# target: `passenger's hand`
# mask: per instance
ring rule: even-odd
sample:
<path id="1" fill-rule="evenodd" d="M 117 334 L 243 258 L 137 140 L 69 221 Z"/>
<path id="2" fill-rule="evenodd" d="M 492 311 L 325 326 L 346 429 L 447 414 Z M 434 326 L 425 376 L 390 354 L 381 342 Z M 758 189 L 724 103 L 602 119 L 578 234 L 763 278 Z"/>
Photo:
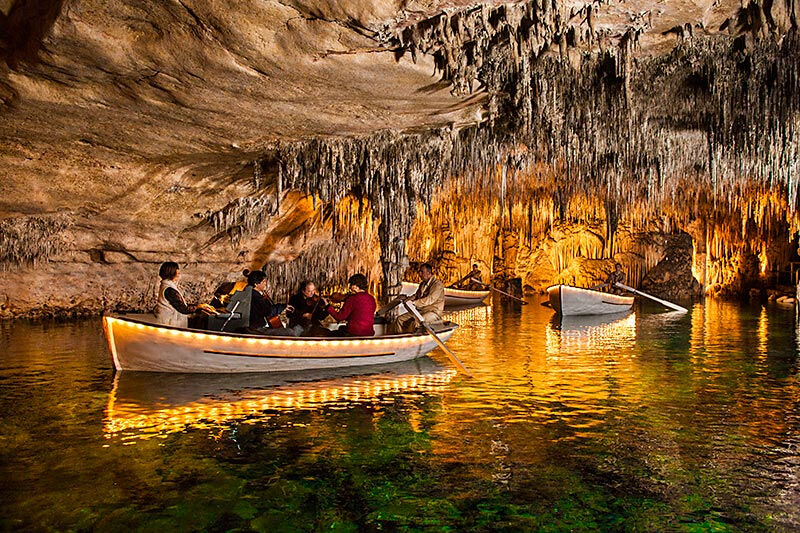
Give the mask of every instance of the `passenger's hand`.
<path id="1" fill-rule="evenodd" d="M 217 310 L 212 306 L 208 304 L 202 303 L 196 306 L 196 311 L 198 311 L 209 315 L 213 315 L 217 313 Z"/>
<path id="2" fill-rule="evenodd" d="M 286 308 L 286 312 L 291 313 L 292 313 L 296 310 L 295 309 L 292 305 L 287 305 Z"/>
<path id="3" fill-rule="evenodd" d="M 309 319 L 309 321 L 312 317 L 312 314 L 310 313 L 305 313 L 301 316 L 305 319 Z"/>

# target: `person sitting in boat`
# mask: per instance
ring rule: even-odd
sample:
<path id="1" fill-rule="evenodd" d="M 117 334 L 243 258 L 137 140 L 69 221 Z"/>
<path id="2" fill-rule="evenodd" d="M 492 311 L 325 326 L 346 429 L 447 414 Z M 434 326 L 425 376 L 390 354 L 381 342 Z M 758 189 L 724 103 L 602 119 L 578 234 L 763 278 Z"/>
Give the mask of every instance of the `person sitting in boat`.
<path id="1" fill-rule="evenodd" d="M 159 273 L 161 280 L 158 294 L 155 313 L 158 323 L 169 326 L 183 327 L 184 328 L 188 327 L 188 316 L 193 314 L 196 310 L 196 306 L 187 304 L 182 294 L 177 285 L 180 275 L 180 270 L 179 265 L 175 262 L 169 261 L 164 263 L 160 266 Z"/>
<path id="2" fill-rule="evenodd" d="M 613 272 L 611 272 L 604 283 L 591 287 L 591 289 L 602 289 L 608 287 L 609 291 L 616 294 L 622 294 L 625 292 L 616 286 L 617 283 L 625 283 L 626 275 L 622 268 L 622 265 L 617 261 L 614 266 L 615 268 Z"/>
<path id="3" fill-rule="evenodd" d="M 297 336 L 295 330 L 284 326 L 282 320 L 284 313 L 290 313 L 294 311 L 293 307 L 280 304 L 275 304 L 267 293 L 267 285 L 266 274 L 260 270 L 249 272 L 247 286 L 243 292 L 250 292 L 249 328 L 263 334 L 278 336 Z"/>
<path id="4" fill-rule="evenodd" d="M 320 322 L 328 316 L 327 305 L 322 303 L 322 299 L 317 290 L 315 283 L 309 280 L 305 280 L 301 282 L 298 292 L 289 299 L 289 305 L 293 307 L 294 311 L 288 314 L 289 320 L 288 327 L 293 329 L 298 335 L 309 336 L 323 336 L 330 333 L 327 329 L 320 325 Z"/>
<path id="5" fill-rule="evenodd" d="M 482 282 L 482 273 L 478 268 L 478 264 L 473 264 L 472 269 L 469 273 L 453 285 L 464 290 L 473 290 L 475 291 L 484 290 L 485 286 Z"/>
<path id="6" fill-rule="evenodd" d="M 440 280 L 433 275 L 433 269 L 430 264 L 425 263 L 420 266 L 419 274 L 422 280 L 413 296 L 403 295 L 397 297 L 403 302 L 408 301 L 412 302 L 421 315 L 424 321 L 428 323 L 435 322 L 441 322 L 445 299 L 444 286 Z M 409 311 L 400 315 L 395 321 L 392 328 L 393 332 L 409 332 L 419 325 L 414 317 Z"/>
<path id="7" fill-rule="evenodd" d="M 330 305 L 326 305 L 326 312 L 339 322 L 347 320 L 347 325 L 334 332 L 334 336 L 374 336 L 374 316 L 376 308 L 376 302 L 373 296 L 367 292 L 368 282 L 365 275 L 359 273 L 351 276 L 348 281 L 351 293 L 346 298 L 343 305 L 339 311 Z"/>

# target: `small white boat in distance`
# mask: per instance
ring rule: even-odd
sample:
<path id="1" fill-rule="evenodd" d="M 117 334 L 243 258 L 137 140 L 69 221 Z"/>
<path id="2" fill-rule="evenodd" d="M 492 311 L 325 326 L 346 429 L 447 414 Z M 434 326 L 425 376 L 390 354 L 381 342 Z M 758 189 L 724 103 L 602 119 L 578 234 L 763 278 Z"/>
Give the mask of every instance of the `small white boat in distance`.
<path id="1" fill-rule="evenodd" d="M 277 337 L 199 330 L 166 326 L 156 323 L 153 314 L 103 316 L 104 330 L 116 370 L 199 373 L 279 372 L 339 368 L 402 362 L 426 355 L 438 345 L 429 334 L 380 335 L 384 326 L 376 324 L 376 336 L 332 338 L 308 337 Z M 434 329 L 443 342 L 450 338 L 458 325 L 450 321 Z"/>
<path id="2" fill-rule="evenodd" d="M 458 289 L 445 287 L 445 306 L 451 307 L 472 305 L 481 303 L 490 293 L 490 290 L 485 290 L 479 291 Z M 418 284 L 409 282 L 402 282 L 401 294 L 410 295 L 414 294 L 418 288 Z"/>
<path id="3" fill-rule="evenodd" d="M 563 316 L 594 315 L 622 313 L 630 310 L 635 298 L 631 296 L 623 296 L 587 289 L 563 285 L 556 285 L 547 288 L 550 304 L 555 311 Z"/>

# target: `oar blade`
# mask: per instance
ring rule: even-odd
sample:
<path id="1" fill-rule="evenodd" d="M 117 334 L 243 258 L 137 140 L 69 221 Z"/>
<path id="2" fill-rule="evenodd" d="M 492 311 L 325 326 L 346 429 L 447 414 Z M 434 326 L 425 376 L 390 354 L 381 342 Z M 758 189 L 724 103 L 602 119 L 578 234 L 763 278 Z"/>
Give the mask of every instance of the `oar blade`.
<path id="1" fill-rule="evenodd" d="M 473 376 L 469 371 L 457 357 L 444 343 L 435 332 L 424 320 L 422 316 L 417 309 L 406 302 L 403 302 L 404 307 L 417 319 L 422 326 L 438 345 L 448 356 L 455 365 L 464 373 L 471 378 Z"/>

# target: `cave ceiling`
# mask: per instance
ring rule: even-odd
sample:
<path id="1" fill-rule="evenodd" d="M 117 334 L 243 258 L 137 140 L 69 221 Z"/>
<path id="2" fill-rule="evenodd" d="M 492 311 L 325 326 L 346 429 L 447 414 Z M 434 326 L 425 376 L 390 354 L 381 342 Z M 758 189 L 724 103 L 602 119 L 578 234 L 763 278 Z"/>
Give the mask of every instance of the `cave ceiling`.
<path id="1" fill-rule="evenodd" d="M 738 36 L 778 43 L 797 26 L 797 2 L 784 0 L 746 6 L 731 0 L 696 1 L 504 2 L 246 0 L 235 2 L 195 1 L 71 1 L 1 0 L 0 5 L 0 153 L 0 218 L 66 213 L 89 226 L 116 228 L 150 224 L 181 229 L 195 223 L 199 214 L 217 211 L 251 192 L 255 161 L 276 147 L 312 139 L 357 138 L 380 132 L 457 131 L 485 121 L 496 121 L 498 95 L 528 69 L 516 70 L 513 77 L 500 79 L 503 68 L 481 68 L 482 61 L 498 63 L 499 42 L 511 42 L 506 58 L 526 52 L 536 57 L 558 57 L 581 73 L 579 56 L 618 50 L 617 72 L 629 62 L 647 59 L 651 75 L 659 60 L 690 39 L 703 39 L 709 51 L 718 35 L 729 43 Z M 668 94 L 683 90 L 665 81 L 655 85 L 648 123 L 663 121 L 691 136 L 708 136 L 692 119 L 697 110 L 676 108 Z M 475 39 L 478 45 L 465 41 L 481 25 L 525 37 Z M 651 78 L 626 80 L 626 96 L 630 104 L 630 85 L 647 95 Z M 320 157 L 320 146 L 310 146 L 317 153 L 309 162 L 342 164 L 342 159 Z M 288 183 L 297 185 L 297 153 Z M 569 77 L 553 76 L 553 84 L 571 84 Z M 527 131 L 535 130 L 530 111 L 525 117 Z"/>

